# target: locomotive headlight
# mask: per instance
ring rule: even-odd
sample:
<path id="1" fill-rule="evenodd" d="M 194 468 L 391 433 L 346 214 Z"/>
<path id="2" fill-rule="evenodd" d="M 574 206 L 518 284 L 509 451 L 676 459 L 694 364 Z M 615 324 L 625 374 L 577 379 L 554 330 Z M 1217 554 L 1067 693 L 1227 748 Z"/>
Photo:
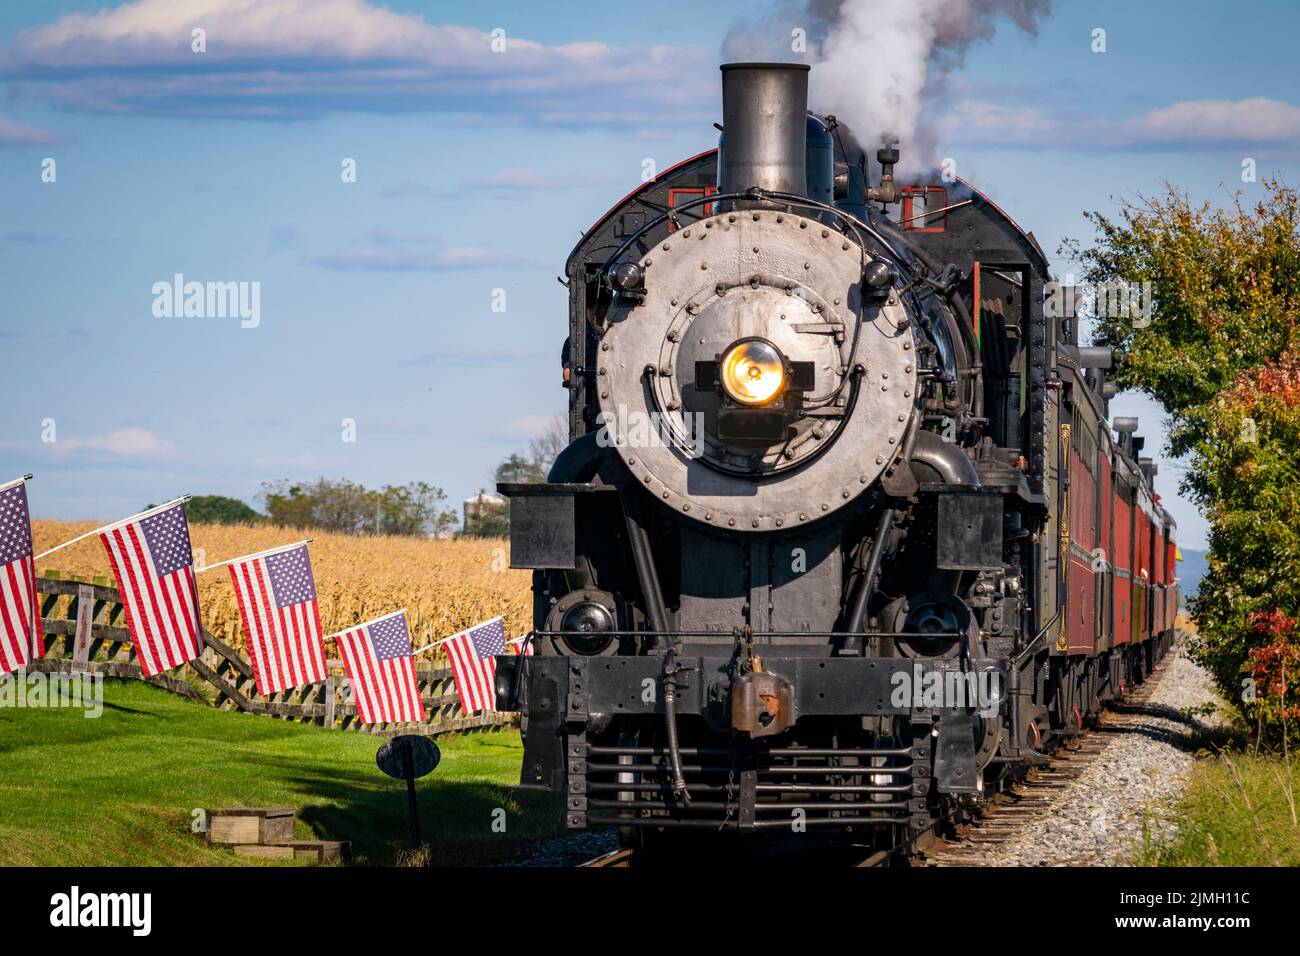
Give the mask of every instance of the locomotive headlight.
<path id="1" fill-rule="evenodd" d="M 719 381 L 726 393 L 733 401 L 746 406 L 757 406 L 769 403 L 782 392 L 786 379 L 784 362 L 776 347 L 764 339 L 753 338 L 736 341 L 726 350 L 719 363 Z"/>

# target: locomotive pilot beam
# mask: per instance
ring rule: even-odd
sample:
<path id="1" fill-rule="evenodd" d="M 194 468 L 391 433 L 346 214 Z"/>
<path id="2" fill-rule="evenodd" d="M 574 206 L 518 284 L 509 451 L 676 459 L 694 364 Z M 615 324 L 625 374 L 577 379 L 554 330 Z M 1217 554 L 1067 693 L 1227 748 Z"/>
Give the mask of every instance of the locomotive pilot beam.
<path id="1" fill-rule="evenodd" d="M 512 565 L 534 569 L 534 656 L 497 658 L 497 706 L 524 714 L 523 786 L 563 793 L 568 827 L 612 826 L 638 845 L 679 832 L 735 831 L 755 839 L 847 839 L 888 850 L 989 797 L 1142 678 L 1171 642 L 1177 605 L 1172 524 L 1151 487 L 1154 472 L 1128 422 L 1107 423 L 1109 352 L 1080 346 L 1076 326 L 1043 308 L 1049 267 L 1035 239 L 965 182 L 895 182 L 896 148 L 878 149 L 873 183 L 866 154 L 843 123 L 808 112 L 806 65 L 733 64 L 722 67 L 723 121 L 719 147 L 676 165 L 620 202 L 586 233 L 566 263 L 571 313 L 563 356 L 571 438 L 544 484 L 500 484 L 512 505 Z"/>

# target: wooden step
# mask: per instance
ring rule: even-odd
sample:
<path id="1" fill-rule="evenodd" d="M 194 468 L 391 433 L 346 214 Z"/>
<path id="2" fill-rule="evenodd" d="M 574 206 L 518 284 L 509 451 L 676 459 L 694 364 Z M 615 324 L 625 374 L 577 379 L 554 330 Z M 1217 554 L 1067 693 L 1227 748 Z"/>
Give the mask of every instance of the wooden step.
<path id="1" fill-rule="evenodd" d="M 343 862 L 350 856 L 350 843 L 346 841 L 316 840 L 295 840 L 288 843 L 286 847 L 293 851 L 293 858 L 317 863 L 330 862 Z"/>
<path id="2" fill-rule="evenodd" d="M 286 807 L 247 807 L 243 808 L 219 808 L 207 810 L 208 822 L 207 834 L 208 842 L 221 845 L 261 845 L 286 844 L 293 840 L 295 809 Z"/>
<path id="3" fill-rule="evenodd" d="M 289 845 L 238 844 L 232 847 L 236 856 L 290 860 L 295 859 L 295 848 Z"/>

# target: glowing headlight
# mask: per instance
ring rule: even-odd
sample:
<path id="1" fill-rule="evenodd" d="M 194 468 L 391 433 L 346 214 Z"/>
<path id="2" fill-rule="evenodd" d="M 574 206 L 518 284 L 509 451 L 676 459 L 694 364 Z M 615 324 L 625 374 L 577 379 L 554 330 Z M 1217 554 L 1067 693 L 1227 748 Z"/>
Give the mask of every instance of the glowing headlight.
<path id="1" fill-rule="evenodd" d="M 783 360 L 774 345 L 762 339 L 748 339 L 739 341 L 730 346 L 719 363 L 719 377 L 723 388 L 729 397 L 740 404 L 751 406 L 767 404 L 780 394 L 785 384 L 785 373 Z"/>

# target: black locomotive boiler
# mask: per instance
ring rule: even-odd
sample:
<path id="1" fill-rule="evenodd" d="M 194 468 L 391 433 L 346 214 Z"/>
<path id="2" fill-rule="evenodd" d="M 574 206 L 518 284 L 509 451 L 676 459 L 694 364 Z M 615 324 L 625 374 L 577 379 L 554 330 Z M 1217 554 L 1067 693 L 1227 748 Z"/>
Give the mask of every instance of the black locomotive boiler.
<path id="1" fill-rule="evenodd" d="M 563 362 L 572 437 L 544 484 L 501 484 L 511 501 L 511 564 L 534 569 L 533 655 L 497 658 L 497 706 L 524 714 L 523 786 L 563 793 L 569 828 L 616 827 L 630 841 L 674 830 L 724 830 L 899 847 L 1004 785 L 1145 675 L 1170 642 L 1177 599 L 1172 524 L 1150 487 L 1154 471 L 1129 423 L 1107 424 L 1109 352 L 1080 346 L 1073 320 L 1047 314 L 1047 261 L 1033 237 L 962 180 L 895 183 L 896 149 L 877 151 L 877 176 L 845 126 L 807 111 L 807 66 L 775 64 L 725 64 L 721 144 L 648 181 L 593 225 L 566 262 L 571 306 Z"/>

